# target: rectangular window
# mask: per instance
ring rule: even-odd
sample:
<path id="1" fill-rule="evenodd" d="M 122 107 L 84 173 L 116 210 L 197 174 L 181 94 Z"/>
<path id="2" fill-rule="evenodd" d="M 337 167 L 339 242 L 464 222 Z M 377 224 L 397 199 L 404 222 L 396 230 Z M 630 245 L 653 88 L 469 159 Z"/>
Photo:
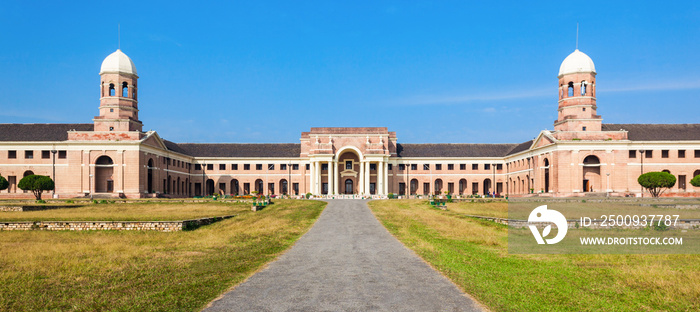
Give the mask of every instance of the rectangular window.
<path id="1" fill-rule="evenodd" d="M 226 165 L 224 164 L 219 164 L 219 170 L 226 170 Z"/>
<path id="2" fill-rule="evenodd" d="M 484 168 L 485 170 L 489 170 L 491 169 L 491 165 L 489 164 L 484 164 Z"/>
<path id="3" fill-rule="evenodd" d="M 448 193 L 450 194 L 454 194 L 454 184 L 453 182 L 449 182 L 448 185 Z"/>
<path id="4" fill-rule="evenodd" d="M 636 150 L 629 150 L 629 157 L 630 159 L 635 158 L 636 158 Z"/>
<path id="5" fill-rule="evenodd" d="M 679 185 L 679 189 L 684 190 L 686 190 L 686 176 L 684 175 L 679 175 L 678 178 Z"/>
<path id="6" fill-rule="evenodd" d="M 405 195 L 406 193 L 406 184 L 404 182 L 400 182 L 399 185 L 399 195 Z"/>
<path id="7" fill-rule="evenodd" d="M 250 193 L 250 183 L 244 183 L 244 193 L 245 195 L 249 195 Z"/>
<path id="8" fill-rule="evenodd" d="M 309 171 L 310 169 L 310 164 L 306 164 L 305 166 L 305 170 Z"/>
<path id="9" fill-rule="evenodd" d="M 437 170 L 442 170 L 442 165 L 441 164 L 437 164 L 435 165 L 436 169 Z"/>
<path id="10" fill-rule="evenodd" d="M 268 164 L 268 170 L 275 170 L 275 165 L 273 164 Z"/>
<path id="11" fill-rule="evenodd" d="M 195 170 L 202 170 L 201 164 L 195 164 Z"/>
<path id="12" fill-rule="evenodd" d="M 429 195 L 430 189 L 430 183 L 423 183 L 423 195 Z"/>
<path id="13" fill-rule="evenodd" d="M 428 164 L 424 164 L 423 166 L 423 170 L 430 170 L 430 165 Z"/>
<path id="14" fill-rule="evenodd" d="M 586 126 L 583 126 L 582 129 L 582 131 L 586 131 Z"/>
<path id="15" fill-rule="evenodd" d="M 685 150 L 679 150 L 678 153 L 678 158 L 685 158 Z"/>
<path id="16" fill-rule="evenodd" d="M 652 158 L 653 154 L 653 151 L 652 150 L 648 150 L 646 151 L 645 152 L 645 158 Z"/>
<path id="17" fill-rule="evenodd" d="M 244 170 L 250 170 L 250 164 L 244 164 Z"/>
<path id="18" fill-rule="evenodd" d="M 454 164 L 448 164 L 447 166 L 447 170 L 454 170 Z"/>
<path id="19" fill-rule="evenodd" d="M 472 194 L 478 194 L 478 182 L 473 182 L 472 185 Z"/>
<path id="20" fill-rule="evenodd" d="M 287 165 L 285 164 L 281 164 L 280 166 L 280 170 L 287 170 Z"/>
<path id="21" fill-rule="evenodd" d="M 375 164 L 370 164 L 370 171 L 376 171 L 377 169 L 377 165 Z"/>
<path id="22" fill-rule="evenodd" d="M 388 170 L 391 171 L 393 167 L 392 164 L 388 164 L 387 167 L 388 165 Z"/>
<path id="23" fill-rule="evenodd" d="M 58 158 L 61 159 L 66 159 L 67 157 L 67 152 L 64 150 L 60 151 L 58 151 Z"/>
<path id="24" fill-rule="evenodd" d="M 661 151 L 662 155 L 662 158 L 669 158 L 669 150 L 663 150 Z"/>
<path id="25" fill-rule="evenodd" d="M 256 170 L 262 170 L 262 164 L 256 164 Z"/>
<path id="26" fill-rule="evenodd" d="M 404 171 L 406 169 L 405 166 L 406 168 L 405 164 L 399 164 L 398 168 L 400 171 Z"/>
<path id="27" fill-rule="evenodd" d="M 348 170 L 352 170 L 353 168 L 353 162 L 351 161 L 345 161 L 345 169 Z"/>
<path id="28" fill-rule="evenodd" d="M 700 158 L 700 150 L 695 150 L 694 153 L 694 157 L 696 158 Z"/>
<path id="29" fill-rule="evenodd" d="M 11 150 L 9 151 L 8 152 L 8 159 L 16 159 L 17 155 L 16 151 L 15 150 Z"/>
<path id="30" fill-rule="evenodd" d="M 268 183 L 268 194 L 275 194 L 275 190 L 274 183 Z"/>
<path id="31" fill-rule="evenodd" d="M 33 151 L 25 151 L 25 159 L 33 159 Z"/>
<path id="32" fill-rule="evenodd" d="M 238 164 L 232 164 L 232 170 L 238 170 Z"/>
<path id="33" fill-rule="evenodd" d="M 46 150 L 43 150 L 42 153 L 42 159 L 49 159 L 51 158 L 50 155 L 51 154 L 50 151 Z"/>
<path id="34" fill-rule="evenodd" d="M 466 164 L 460 164 L 460 170 L 466 170 Z"/>
<path id="35" fill-rule="evenodd" d="M 299 170 L 299 164 L 293 164 L 292 166 L 292 170 Z"/>
<path id="36" fill-rule="evenodd" d="M 501 170 L 503 169 L 503 165 L 501 164 L 497 164 L 496 166 L 496 170 Z"/>
<path id="37" fill-rule="evenodd" d="M 328 171 L 328 164 L 321 164 L 321 170 L 324 171 Z"/>
<path id="38" fill-rule="evenodd" d="M 472 170 L 478 170 L 478 164 L 472 164 Z"/>
<path id="39" fill-rule="evenodd" d="M 410 169 L 413 170 L 417 170 L 417 164 L 411 164 Z"/>
<path id="40" fill-rule="evenodd" d="M 207 170 L 213 170 L 213 164 L 207 164 L 206 166 Z"/>
<path id="41" fill-rule="evenodd" d="M 328 188 L 328 183 L 322 183 L 322 194 L 328 194 L 329 189 Z"/>
<path id="42" fill-rule="evenodd" d="M 293 190 L 295 195 L 299 195 L 299 183 L 293 183 Z"/>

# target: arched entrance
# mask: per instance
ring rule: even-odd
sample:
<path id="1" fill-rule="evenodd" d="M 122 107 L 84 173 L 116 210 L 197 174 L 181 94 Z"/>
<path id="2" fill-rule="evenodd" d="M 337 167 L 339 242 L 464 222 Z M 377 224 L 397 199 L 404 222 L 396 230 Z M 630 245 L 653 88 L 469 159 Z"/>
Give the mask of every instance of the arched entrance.
<path id="1" fill-rule="evenodd" d="M 96 159 L 95 166 L 95 192 L 100 193 L 111 193 L 114 191 L 113 174 L 113 170 L 114 164 L 112 159 L 108 156 L 104 155 Z"/>
<path id="2" fill-rule="evenodd" d="M 418 180 L 416 179 L 412 179 L 410 183 L 410 195 L 415 195 L 417 194 L 418 184 Z"/>
<path id="3" fill-rule="evenodd" d="M 600 173 L 600 161 L 598 157 L 593 155 L 590 155 L 584 158 L 583 165 L 583 173 L 582 182 L 583 192 L 591 192 L 602 189 Z"/>
<path id="4" fill-rule="evenodd" d="M 233 195 L 238 195 L 239 193 L 239 182 L 237 179 L 233 179 L 230 184 L 230 193 Z"/>
<path id="5" fill-rule="evenodd" d="M 443 184 L 441 179 L 436 179 L 434 182 L 434 195 L 440 195 L 442 192 L 442 184 Z"/>
<path id="6" fill-rule="evenodd" d="M 285 179 L 281 179 L 279 183 L 280 187 L 280 190 L 281 194 L 285 195 L 289 195 L 288 184 L 287 180 Z"/>
<path id="7" fill-rule="evenodd" d="M 209 196 L 213 194 L 214 194 L 214 182 L 212 179 L 208 179 L 206 182 L 206 195 Z"/>
<path id="8" fill-rule="evenodd" d="M 344 189 L 344 194 L 354 194 L 353 180 L 348 178 L 349 179 L 346 179 L 344 184 L 345 188 Z"/>
<path id="9" fill-rule="evenodd" d="M 460 179 L 459 182 L 459 192 L 458 190 L 459 195 L 463 195 L 465 190 L 467 186 L 467 180 L 465 179 Z"/>
<path id="10" fill-rule="evenodd" d="M 548 159 L 545 158 L 544 161 L 544 191 L 545 193 L 549 192 L 549 183 L 550 179 L 549 174 L 550 172 L 549 167 L 549 163 Z"/>
<path id="11" fill-rule="evenodd" d="M 147 165 L 147 192 L 150 193 L 154 193 L 153 186 L 153 160 L 151 159 L 149 159 Z"/>
<path id="12" fill-rule="evenodd" d="M 34 175 L 33 171 L 29 170 L 27 171 L 25 171 L 23 175 L 23 177 L 26 177 L 30 175 Z"/>
<path id="13" fill-rule="evenodd" d="M 483 185 L 483 195 L 489 195 L 489 194 L 491 191 L 491 180 L 487 178 L 487 179 L 484 180 Z"/>
<path id="14" fill-rule="evenodd" d="M 255 182 L 255 191 L 256 191 L 258 195 L 263 195 L 263 181 L 261 179 L 257 179 Z"/>

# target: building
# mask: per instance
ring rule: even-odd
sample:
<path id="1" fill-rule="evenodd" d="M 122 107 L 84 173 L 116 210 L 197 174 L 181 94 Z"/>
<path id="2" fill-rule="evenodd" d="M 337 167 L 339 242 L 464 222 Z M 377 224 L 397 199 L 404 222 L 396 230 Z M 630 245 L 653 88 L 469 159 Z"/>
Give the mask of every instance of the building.
<path id="1" fill-rule="evenodd" d="M 17 190 L 17 183 L 24 175 L 37 174 L 51 176 L 56 182 L 55 196 L 62 198 L 90 196 L 109 196 L 133 198 L 161 196 L 184 197 L 216 193 L 249 194 L 256 191 L 263 194 L 356 194 L 382 196 L 389 194 L 445 194 L 465 195 L 494 193 L 515 196 L 580 196 L 591 193 L 618 196 L 640 196 L 643 191 L 636 181 L 641 172 L 668 171 L 679 179 L 668 196 L 698 196 L 700 189 L 689 186 L 689 180 L 700 173 L 700 124 L 604 124 L 596 111 L 596 73 L 593 61 L 577 49 L 562 62 L 558 76 L 558 115 L 553 131 L 544 130 L 532 141 L 513 144 L 400 144 L 396 133 L 384 128 L 313 128 L 301 134 L 300 143 L 280 144 L 180 144 L 161 139 L 155 131 L 143 132 L 138 115 L 138 77 L 135 65 L 122 51 L 118 50 L 105 58 L 100 71 L 100 100 L 99 113 L 90 124 L 0 124 L 0 173 L 10 181 L 10 189 L 0 192 L 0 197 L 26 197 L 30 194 Z"/>

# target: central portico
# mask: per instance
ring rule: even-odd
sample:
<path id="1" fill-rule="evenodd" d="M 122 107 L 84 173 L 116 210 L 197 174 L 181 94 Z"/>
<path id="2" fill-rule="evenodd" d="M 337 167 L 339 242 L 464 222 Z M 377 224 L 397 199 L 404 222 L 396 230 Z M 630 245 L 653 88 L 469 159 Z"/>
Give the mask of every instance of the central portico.
<path id="1" fill-rule="evenodd" d="M 313 128 L 308 132 L 303 132 L 301 138 L 301 158 L 308 157 L 310 164 L 310 176 L 311 194 L 343 194 L 384 195 L 388 193 L 388 164 L 389 157 L 396 156 L 396 133 L 388 131 L 387 127 L 366 127 L 362 128 Z"/>

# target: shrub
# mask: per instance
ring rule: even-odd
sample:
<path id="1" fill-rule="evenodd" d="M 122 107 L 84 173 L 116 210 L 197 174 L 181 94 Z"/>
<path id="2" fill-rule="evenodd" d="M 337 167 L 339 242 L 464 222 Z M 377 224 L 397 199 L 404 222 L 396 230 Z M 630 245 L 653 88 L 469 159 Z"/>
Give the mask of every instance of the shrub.
<path id="1" fill-rule="evenodd" d="M 0 175 L 0 190 L 4 190 L 8 188 L 9 187 L 9 183 L 4 177 Z"/>
<path id="2" fill-rule="evenodd" d="M 691 178 L 690 184 L 696 187 L 700 187 L 700 175 L 696 176 L 692 179 Z"/>
<path id="3" fill-rule="evenodd" d="M 653 197 L 658 197 L 666 188 L 670 188 L 674 186 L 676 182 L 676 178 L 672 174 L 664 172 L 649 172 L 639 176 L 638 183 L 649 191 Z"/>
<path id="4" fill-rule="evenodd" d="M 39 204 L 44 204 L 47 202 L 44 200 L 37 200 L 36 203 Z"/>
<path id="5" fill-rule="evenodd" d="M 37 175 L 28 175 L 20 180 L 17 187 L 23 190 L 32 191 L 32 192 L 37 200 L 41 200 L 41 195 L 43 191 L 54 190 L 54 182 L 51 178 L 47 176 Z"/>
<path id="6" fill-rule="evenodd" d="M 307 193 L 306 195 L 306 199 L 309 199 L 312 195 L 312 193 Z"/>

